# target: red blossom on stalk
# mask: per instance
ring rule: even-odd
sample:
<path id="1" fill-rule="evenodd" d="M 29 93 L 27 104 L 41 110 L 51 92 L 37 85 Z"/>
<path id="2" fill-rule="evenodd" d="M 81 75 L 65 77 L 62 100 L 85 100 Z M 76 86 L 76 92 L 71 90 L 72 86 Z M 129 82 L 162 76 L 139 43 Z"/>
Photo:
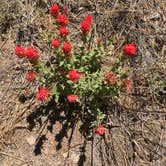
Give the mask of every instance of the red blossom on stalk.
<path id="1" fill-rule="evenodd" d="M 90 23 L 92 22 L 92 16 L 88 15 L 87 15 L 84 20 L 85 20 Z"/>
<path id="2" fill-rule="evenodd" d="M 60 44 L 60 43 L 59 39 L 54 39 L 52 42 L 52 47 L 57 48 Z"/>
<path id="3" fill-rule="evenodd" d="M 128 56 L 132 56 L 136 54 L 136 48 L 135 44 L 131 44 L 133 43 L 129 44 L 126 44 L 123 50 L 124 50 L 124 53 Z"/>
<path id="4" fill-rule="evenodd" d="M 39 59 L 39 55 L 37 50 L 35 48 L 31 47 L 27 48 L 25 51 L 25 55 L 30 62 L 32 63 L 38 60 Z"/>
<path id="5" fill-rule="evenodd" d="M 68 73 L 68 76 L 72 81 L 76 83 L 76 81 L 77 83 L 79 79 L 80 79 L 82 75 L 78 70 L 74 69 L 72 71 L 71 69 Z"/>
<path id="6" fill-rule="evenodd" d="M 28 72 L 26 75 L 26 79 L 29 81 L 33 81 L 35 79 L 36 73 L 32 71 L 33 72 Z"/>
<path id="7" fill-rule="evenodd" d="M 16 54 L 19 58 L 23 58 L 25 55 L 24 56 L 25 48 L 21 46 L 16 46 L 15 49 L 15 56 Z"/>
<path id="8" fill-rule="evenodd" d="M 87 15 L 83 21 L 82 21 L 80 25 L 82 32 L 86 34 L 90 32 L 91 26 L 92 18 L 89 14 L 88 17 Z"/>
<path id="9" fill-rule="evenodd" d="M 58 16 L 59 14 L 60 9 L 59 8 L 57 4 L 53 4 L 51 8 L 50 9 L 50 14 L 53 16 Z"/>
<path id="10" fill-rule="evenodd" d="M 66 15 L 64 14 L 60 14 L 57 18 L 57 23 L 62 26 L 66 26 L 69 22 L 69 21 Z"/>
<path id="11" fill-rule="evenodd" d="M 73 94 L 71 94 L 67 96 L 68 101 L 71 103 L 77 102 L 76 101 L 78 98 L 79 97 Z"/>
<path id="12" fill-rule="evenodd" d="M 68 27 L 60 27 L 59 32 L 61 36 L 66 37 L 67 36 L 69 32 L 67 28 Z"/>
<path id="13" fill-rule="evenodd" d="M 127 92 L 131 91 L 132 87 L 132 81 L 127 78 L 122 80 L 122 84 L 123 84 L 126 90 L 127 91 L 129 91 Z"/>
<path id="14" fill-rule="evenodd" d="M 106 72 L 105 75 L 105 81 L 104 81 L 106 84 L 113 85 L 116 83 L 116 77 L 114 73 L 112 72 Z"/>
<path id="15" fill-rule="evenodd" d="M 88 33 L 90 31 L 91 25 L 90 26 L 89 22 L 84 21 L 82 22 L 81 23 L 81 29 L 83 33 Z"/>
<path id="16" fill-rule="evenodd" d="M 70 54 L 72 47 L 70 43 L 71 42 L 65 42 L 63 45 L 62 49 L 64 54 L 67 56 L 70 56 Z"/>
<path id="17" fill-rule="evenodd" d="M 106 128 L 102 125 L 100 125 L 94 129 L 95 134 L 102 135 L 106 133 Z"/>
<path id="18" fill-rule="evenodd" d="M 37 93 L 36 94 L 37 99 L 41 101 L 46 100 L 49 98 L 50 91 L 45 87 L 40 87 Z"/>

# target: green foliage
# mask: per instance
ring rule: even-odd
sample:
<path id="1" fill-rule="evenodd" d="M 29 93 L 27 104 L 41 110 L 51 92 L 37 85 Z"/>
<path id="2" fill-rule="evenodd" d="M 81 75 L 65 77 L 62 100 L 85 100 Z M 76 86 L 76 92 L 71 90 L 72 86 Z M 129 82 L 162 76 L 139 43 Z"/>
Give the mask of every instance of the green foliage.
<path id="1" fill-rule="evenodd" d="M 83 109 L 87 111 L 86 114 L 90 115 L 93 119 L 92 126 L 97 126 L 102 123 L 106 116 L 103 112 L 103 102 L 105 105 L 107 101 L 103 99 L 109 97 L 118 96 L 119 92 L 124 89 L 122 83 L 123 79 L 127 78 L 127 74 L 123 70 L 122 65 L 125 58 L 113 59 L 116 61 L 107 69 L 102 68 L 102 60 L 109 56 L 108 49 L 107 51 L 101 43 L 96 43 L 92 40 L 92 36 L 88 30 L 88 33 L 82 33 L 82 43 L 77 43 L 76 41 L 70 42 L 70 37 L 68 36 L 57 35 L 54 40 L 53 39 L 53 35 L 49 33 L 45 34 L 45 38 L 47 38 L 50 45 L 51 41 L 55 41 L 59 44 L 52 45 L 53 47 L 52 55 L 53 53 L 54 62 L 53 64 L 50 60 L 49 63 L 41 60 L 36 63 L 31 65 L 37 74 L 36 79 L 40 84 L 40 85 L 48 88 L 51 92 L 50 94 L 54 99 L 57 104 L 60 104 L 60 98 L 62 97 L 67 100 L 67 99 L 71 102 L 67 97 L 71 95 L 76 95 L 76 100 L 73 102 L 76 102 L 80 109 Z M 112 39 L 106 43 L 109 45 L 113 45 L 113 41 Z M 75 70 L 72 76 L 69 75 L 69 72 Z M 55 24 L 56 28 L 59 28 L 58 25 Z M 63 45 L 68 44 L 64 47 Z"/>

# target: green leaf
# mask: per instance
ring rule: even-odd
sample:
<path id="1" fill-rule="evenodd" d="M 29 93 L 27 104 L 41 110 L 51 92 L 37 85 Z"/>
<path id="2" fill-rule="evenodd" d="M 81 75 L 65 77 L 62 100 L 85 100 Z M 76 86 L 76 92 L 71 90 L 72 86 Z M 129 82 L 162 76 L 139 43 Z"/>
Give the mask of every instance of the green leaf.
<path id="1" fill-rule="evenodd" d="M 71 85 L 72 84 L 74 83 L 70 80 L 67 80 L 67 83 Z"/>
<path id="2" fill-rule="evenodd" d="M 56 86 L 53 86 L 51 90 L 52 94 L 54 97 L 56 103 L 58 103 L 60 93 L 58 91 Z"/>
<path id="3" fill-rule="evenodd" d="M 51 91 L 53 95 L 57 93 L 57 87 L 55 86 L 53 86 L 51 90 Z"/>
<path id="4" fill-rule="evenodd" d="M 63 66 L 64 65 L 64 61 L 60 61 L 59 66 Z"/>
<path id="5" fill-rule="evenodd" d="M 55 95 L 55 102 L 58 103 L 59 99 L 59 95 L 57 95 L 59 94 Z"/>
<path id="6" fill-rule="evenodd" d="M 127 78 L 129 76 L 127 74 L 123 74 L 123 76 L 122 74 L 120 78 L 123 79 Z"/>
<path id="7" fill-rule="evenodd" d="M 117 68 L 120 66 L 120 61 L 118 60 L 114 63 L 114 67 Z"/>

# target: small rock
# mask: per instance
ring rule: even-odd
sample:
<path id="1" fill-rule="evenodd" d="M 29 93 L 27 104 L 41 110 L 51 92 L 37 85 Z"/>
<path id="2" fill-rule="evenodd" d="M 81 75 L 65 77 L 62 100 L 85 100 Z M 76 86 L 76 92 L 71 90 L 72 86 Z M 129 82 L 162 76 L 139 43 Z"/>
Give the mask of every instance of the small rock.
<path id="1" fill-rule="evenodd" d="M 27 141 L 29 145 L 34 145 L 36 140 L 32 135 L 31 136 L 26 138 Z"/>
<path id="2" fill-rule="evenodd" d="M 160 19 L 161 17 L 162 16 L 158 13 L 154 13 L 150 18 L 150 20 L 156 21 Z"/>
<path id="3" fill-rule="evenodd" d="M 68 153 L 66 152 L 62 154 L 65 159 L 68 155 Z"/>
<path id="4" fill-rule="evenodd" d="M 79 153 L 75 154 L 77 153 L 72 153 L 71 157 L 70 157 L 73 162 L 74 163 L 78 163 L 79 159 Z"/>

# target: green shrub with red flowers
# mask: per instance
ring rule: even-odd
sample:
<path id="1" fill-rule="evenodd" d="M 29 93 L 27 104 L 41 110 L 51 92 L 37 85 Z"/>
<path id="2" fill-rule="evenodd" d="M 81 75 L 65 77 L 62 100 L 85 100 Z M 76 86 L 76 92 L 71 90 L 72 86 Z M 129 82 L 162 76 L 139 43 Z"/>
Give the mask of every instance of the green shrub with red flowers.
<path id="1" fill-rule="evenodd" d="M 104 119 L 108 116 L 103 113 L 103 103 L 107 102 L 107 98 L 110 97 L 118 96 L 120 91 L 130 91 L 132 88 L 132 83 L 127 74 L 122 72 L 122 68 L 123 60 L 117 59 L 113 65 L 106 69 L 104 68 L 102 63 L 103 59 L 107 56 L 107 50 L 105 50 L 102 44 L 98 42 L 91 47 L 91 41 L 90 36 L 93 25 L 92 17 L 89 15 L 84 18 L 80 24 L 80 34 L 82 42 L 78 43 L 70 40 L 70 32 L 68 28 L 69 20 L 66 14 L 62 13 L 58 5 L 54 3 L 50 9 L 50 14 L 52 18 L 56 23 L 55 25 L 59 32 L 56 37 L 52 40 L 51 44 L 54 57 L 54 63 L 47 65 L 45 61 L 40 58 L 38 50 L 32 47 L 26 48 L 22 46 L 17 46 L 15 49 L 15 54 L 20 58 L 26 58 L 32 66 L 32 72 L 27 73 L 26 77 L 28 81 L 37 81 L 40 85 L 37 92 L 35 92 L 36 98 L 41 101 L 49 100 L 50 98 L 54 98 L 54 99 L 58 105 L 60 102 L 60 98 L 64 98 L 64 101 L 78 105 L 83 115 L 85 114 L 91 116 L 92 122 L 92 126 L 96 134 L 102 135 L 106 132 L 106 128 L 104 126 Z M 124 48 L 124 56 L 132 57 L 136 52 L 136 46 L 133 44 L 127 44 Z"/>

